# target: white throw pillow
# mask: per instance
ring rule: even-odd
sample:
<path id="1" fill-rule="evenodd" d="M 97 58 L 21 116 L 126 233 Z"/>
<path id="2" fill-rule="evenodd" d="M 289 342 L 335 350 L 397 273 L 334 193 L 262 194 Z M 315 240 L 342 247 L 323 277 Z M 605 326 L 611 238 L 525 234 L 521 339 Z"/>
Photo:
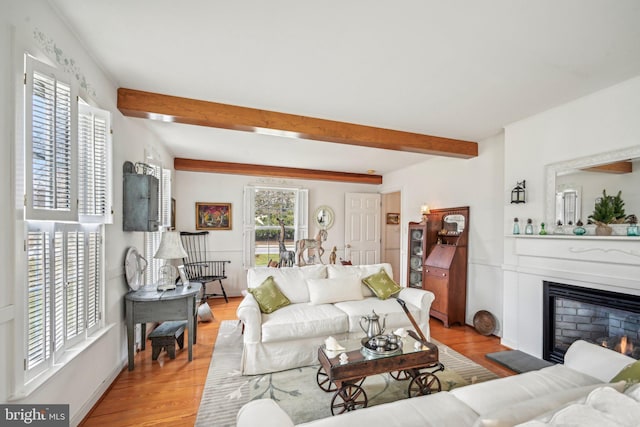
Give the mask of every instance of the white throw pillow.
<path id="1" fill-rule="evenodd" d="M 330 279 L 307 279 L 308 288 L 310 300 L 310 304 L 316 305 L 356 300 L 362 300 L 363 298 L 359 276 L 354 274 Z"/>

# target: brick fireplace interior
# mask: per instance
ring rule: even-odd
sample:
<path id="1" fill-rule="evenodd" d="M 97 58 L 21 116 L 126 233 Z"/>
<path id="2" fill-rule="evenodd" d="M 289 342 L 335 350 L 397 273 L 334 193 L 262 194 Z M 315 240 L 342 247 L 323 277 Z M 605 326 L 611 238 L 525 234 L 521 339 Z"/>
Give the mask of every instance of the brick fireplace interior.
<path id="1" fill-rule="evenodd" d="M 562 364 L 567 349 L 572 342 L 581 339 L 624 353 L 636 359 L 640 359 L 640 296 L 575 286 L 555 282 L 543 281 L 543 359 Z"/>

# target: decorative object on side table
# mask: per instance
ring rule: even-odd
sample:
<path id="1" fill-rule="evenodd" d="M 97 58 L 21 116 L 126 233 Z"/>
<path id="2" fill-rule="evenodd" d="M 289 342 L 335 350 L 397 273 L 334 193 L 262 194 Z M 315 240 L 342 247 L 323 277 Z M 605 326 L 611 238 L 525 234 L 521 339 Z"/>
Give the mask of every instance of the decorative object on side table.
<path id="1" fill-rule="evenodd" d="M 609 224 L 618 224 L 624 222 L 625 218 L 624 202 L 621 197 L 621 192 L 620 190 L 616 196 L 607 195 L 606 190 L 603 190 L 603 196 L 596 201 L 593 212 L 589 217 L 596 225 L 596 235 L 605 236 L 611 235 L 613 231 Z"/>
<path id="2" fill-rule="evenodd" d="M 553 232 L 553 234 L 557 235 L 561 235 L 565 234 L 565 231 L 561 220 L 558 220 L 556 226 L 556 227 Z"/>
<path id="3" fill-rule="evenodd" d="M 539 232 L 539 235 L 547 235 L 547 231 L 545 229 L 545 224 L 543 221 L 540 225 L 541 228 Z"/>
<path id="4" fill-rule="evenodd" d="M 627 223 L 628 221 L 629 225 L 627 228 L 627 236 L 640 236 L 640 232 L 636 215 L 632 214 L 627 217 Z"/>
<path id="5" fill-rule="evenodd" d="M 528 220 L 527 218 L 527 223 L 525 227 L 525 234 L 528 235 L 533 235 L 533 227 L 532 220 L 530 217 Z"/>
<path id="6" fill-rule="evenodd" d="M 519 220 L 516 216 L 516 218 L 514 218 L 513 229 L 513 234 L 515 235 L 519 235 L 520 233 L 520 229 Z"/>
<path id="7" fill-rule="evenodd" d="M 573 233 L 576 235 L 580 236 L 586 234 L 586 230 L 583 226 L 583 224 L 581 220 L 579 219 L 576 224 L 576 226 L 573 230 Z"/>
<path id="8" fill-rule="evenodd" d="M 187 253 L 183 247 L 181 242 L 179 233 L 175 231 L 165 231 L 162 235 L 160 245 L 153 258 L 166 260 L 165 264 L 160 269 L 159 273 L 160 278 L 158 284 L 157 289 L 161 291 L 171 290 L 176 288 L 175 280 L 177 276 L 177 270 L 171 263 L 171 259 L 181 259 L 187 257 Z"/>

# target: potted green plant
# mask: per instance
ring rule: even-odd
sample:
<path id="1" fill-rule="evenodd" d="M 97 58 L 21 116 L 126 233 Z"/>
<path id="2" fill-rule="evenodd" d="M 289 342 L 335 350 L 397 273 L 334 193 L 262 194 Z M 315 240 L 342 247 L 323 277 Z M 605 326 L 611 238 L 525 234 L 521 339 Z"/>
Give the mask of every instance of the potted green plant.
<path id="1" fill-rule="evenodd" d="M 593 212 L 589 217 L 590 220 L 596 224 L 596 235 L 612 235 L 612 229 L 609 224 L 614 224 L 623 223 L 626 217 L 625 215 L 624 202 L 621 197 L 621 192 L 620 190 L 616 196 L 607 195 L 606 190 L 603 190 L 603 196 L 595 203 Z"/>

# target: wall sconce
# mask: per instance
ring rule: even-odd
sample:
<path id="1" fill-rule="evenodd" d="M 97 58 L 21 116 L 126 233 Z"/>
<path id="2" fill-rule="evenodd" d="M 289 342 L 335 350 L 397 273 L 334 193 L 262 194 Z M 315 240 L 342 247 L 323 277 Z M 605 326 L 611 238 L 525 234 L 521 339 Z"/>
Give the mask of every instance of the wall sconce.
<path id="1" fill-rule="evenodd" d="M 430 209 L 428 205 L 426 204 L 425 204 L 421 206 L 422 222 L 425 222 L 425 224 L 428 220 L 428 214 L 430 214 Z"/>
<path id="2" fill-rule="evenodd" d="M 521 181 L 523 182 L 517 182 L 517 184 L 513 189 L 511 192 L 511 204 L 515 203 L 517 204 L 526 202 L 526 197 L 525 199 L 526 194 L 525 190 L 526 186 L 526 180 Z"/>

